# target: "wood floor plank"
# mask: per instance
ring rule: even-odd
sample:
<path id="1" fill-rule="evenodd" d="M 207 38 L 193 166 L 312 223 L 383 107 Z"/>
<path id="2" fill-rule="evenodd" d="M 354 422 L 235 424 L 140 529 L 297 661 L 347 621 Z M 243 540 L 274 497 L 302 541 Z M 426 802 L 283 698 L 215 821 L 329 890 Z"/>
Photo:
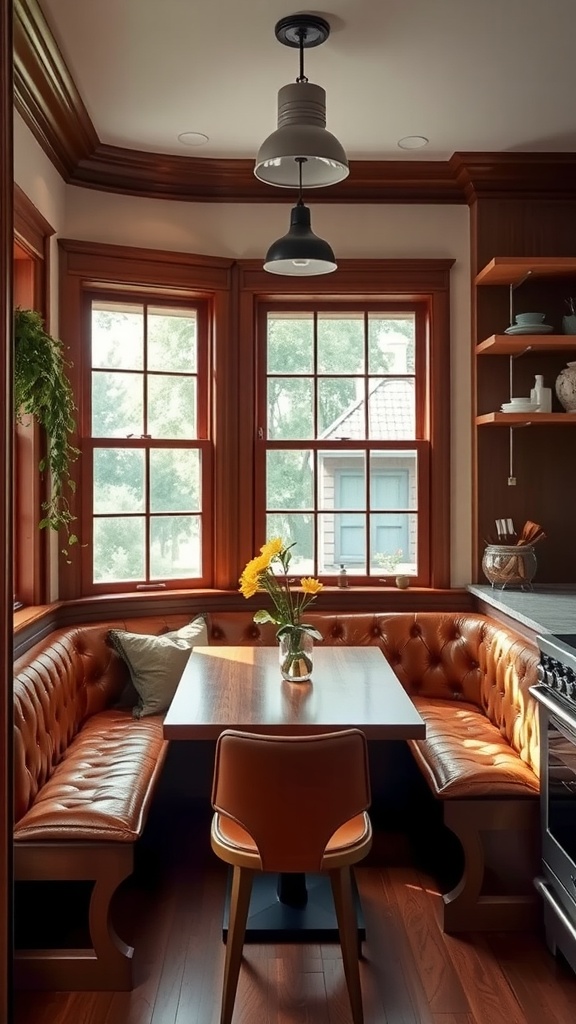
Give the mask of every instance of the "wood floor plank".
<path id="1" fill-rule="evenodd" d="M 368 970 L 363 972 L 366 982 L 375 988 L 387 1019 L 397 1024 L 432 1024 L 426 995 L 405 929 L 404 921 L 395 902 L 385 890 L 382 869 L 362 868 L 357 871 L 358 884 L 366 923 L 366 941 L 364 945 L 364 957 Z"/>
<path id="2" fill-rule="evenodd" d="M 360 970 L 366 1024 L 571 1024 L 576 1021 L 576 977 L 561 960 L 552 959 L 538 933 L 445 936 L 440 929 L 440 897 L 436 883 L 411 860 L 410 848 L 396 842 L 397 856 L 359 866 L 357 876 L 367 930 Z M 219 1024 L 224 955 L 221 927 L 227 868 L 210 851 L 207 815 L 195 820 L 173 809 L 148 837 L 152 859 L 143 858 L 131 880 L 125 884 L 114 909 L 122 936 L 135 943 L 135 989 L 128 993 L 15 993 L 13 1024 Z M 245 944 L 233 1024 L 350 1024 L 351 1018 L 339 944 Z M 384 838 L 381 849 L 390 849 Z"/>
<path id="3" fill-rule="evenodd" d="M 555 958 L 549 953 L 542 938 L 542 947 L 537 949 L 531 936 L 518 935 L 513 943 L 503 932 L 487 936 L 486 942 L 491 954 L 495 955 L 525 1016 L 526 1024 L 540 1024 L 543 1020 L 548 1024 L 565 1024 L 576 1020 L 576 977 L 562 957 Z"/>
<path id="4" fill-rule="evenodd" d="M 432 1013 L 470 1013 L 471 1007 L 464 989 L 445 946 L 442 933 L 439 931 L 437 917 L 430 901 L 430 896 L 418 873 L 410 867 L 395 867 L 393 871 L 389 868 L 382 872 L 385 891 L 390 902 L 395 903 L 401 916 L 425 993 L 429 1008 Z"/>

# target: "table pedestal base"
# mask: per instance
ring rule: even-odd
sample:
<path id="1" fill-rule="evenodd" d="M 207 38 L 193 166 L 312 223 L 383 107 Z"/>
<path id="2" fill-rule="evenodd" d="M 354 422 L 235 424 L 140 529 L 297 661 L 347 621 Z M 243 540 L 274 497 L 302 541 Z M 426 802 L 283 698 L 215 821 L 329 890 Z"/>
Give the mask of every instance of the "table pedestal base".
<path id="1" fill-rule="evenodd" d="M 308 899 L 303 903 L 301 876 L 266 874 L 255 874 L 244 942 L 291 942 L 322 943 L 339 942 L 339 934 L 329 877 L 322 875 L 305 875 L 305 890 Z M 358 892 L 354 876 L 352 882 L 358 928 L 358 942 L 365 940 L 365 926 Z M 224 913 L 222 936 L 225 943 L 228 931 L 231 878 L 230 871 L 228 882 Z M 284 899 L 288 898 L 291 902 L 281 902 L 279 892 Z"/>

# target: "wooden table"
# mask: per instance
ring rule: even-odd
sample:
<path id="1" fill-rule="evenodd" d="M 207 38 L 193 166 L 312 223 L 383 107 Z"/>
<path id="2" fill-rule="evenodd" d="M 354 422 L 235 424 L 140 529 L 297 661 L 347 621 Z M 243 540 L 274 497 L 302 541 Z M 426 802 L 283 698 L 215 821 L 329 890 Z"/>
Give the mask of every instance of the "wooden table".
<path id="1" fill-rule="evenodd" d="M 215 740 L 225 728 L 236 728 L 255 733 L 293 735 L 329 732 L 358 726 L 369 739 L 392 739 L 425 738 L 425 724 L 380 650 L 375 646 L 317 646 L 314 650 L 314 667 L 311 682 L 291 683 L 281 678 L 277 647 L 219 646 L 194 648 L 164 721 L 164 735 L 171 740 Z M 285 875 L 280 876 L 256 875 L 245 941 L 339 941 L 329 882 L 323 876 Z M 357 899 L 360 942 L 365 936 L 360 905 Z M 223 925 L 224 940 L 228 930 L 228 902 Z"/>
<path id="2" fill-rule="evenodd" d="M 425 724 L 379 648 L 372 646 L 318 646 L 314 650 L 314 666 L 312 680 L 306 683 L 290 683 L 281 678 L 277 647 L 222 646 L 196 647 L 188 662 L 164 722 L 164 735 L 169 739 L 216 739 L 225 728 L 236 728 L 258 733 L 294 735 L 336 731 L 352 727 L 359 727 L 369 739 L 390 739 L 425 738 Z"/>

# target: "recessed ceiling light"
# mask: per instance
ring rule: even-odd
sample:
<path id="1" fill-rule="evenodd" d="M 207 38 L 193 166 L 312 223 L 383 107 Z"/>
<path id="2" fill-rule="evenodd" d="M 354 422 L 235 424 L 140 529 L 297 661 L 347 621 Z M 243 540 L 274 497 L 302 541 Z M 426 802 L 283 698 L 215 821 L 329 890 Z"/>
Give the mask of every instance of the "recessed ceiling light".
<path id="1" fill-rule="evenodd" d="M 209 141 L 209 137 L 204 134 L 196 132 L 184 132 L 177 137 L 180 143 L 186 146 L 197 147 L 205 145 Z"/>
<path id="2" fill-rule="evenodd" d="M 406 150 L 423 148 L 427 145 L 429 141 L 426 137 L 420 136 L 406 136 L 397 142 L 398 147 Z"/>

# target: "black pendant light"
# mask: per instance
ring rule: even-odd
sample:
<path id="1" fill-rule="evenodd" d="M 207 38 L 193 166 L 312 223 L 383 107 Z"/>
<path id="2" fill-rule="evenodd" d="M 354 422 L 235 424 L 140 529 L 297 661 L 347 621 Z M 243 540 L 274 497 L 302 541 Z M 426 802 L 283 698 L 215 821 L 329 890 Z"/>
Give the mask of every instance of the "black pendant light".
<path id="1" fill-rule="evenodd" d="M 347 156 L 340 142 L 326 128 L 326 93 L 322 87 L 309 82 L 304 73 L 304 49 L 322 44 L 329 37 L 330 27 L 326 20 L 316 15 L 296 14 L 284 18 L 275 25 L 276 38 L 284 45 L 299 48 L 300 72 L 295 82 L 281 88 L 278 94 L 278 108 L 277 129 L 263 142 L 257 155 L 254 174 L 261 180 L 274 186 L 295 187 L 299 179 L 294 160 L 302 156 L 307 161 L 304 173 L 304 188 L 324 187 L 342 181 L 349 173 Z"/>
<path id="2" fill-rule="evenodd" d="M 306 162 L 306 158 L 298 157 L 296 161 L 298 165 L 299 177 L 299 195 L 297 205 L 292 208 L 289 232 L 274 242 L 268 250 L 263 267 L 267 272 L 289 276 L 313 276 L 334 272 L 337 268 L 334 253 L 329 243 L 315 235 L 311 229 L 310 211 L 304 204 L 302 196 L 302 165 Z"/>

